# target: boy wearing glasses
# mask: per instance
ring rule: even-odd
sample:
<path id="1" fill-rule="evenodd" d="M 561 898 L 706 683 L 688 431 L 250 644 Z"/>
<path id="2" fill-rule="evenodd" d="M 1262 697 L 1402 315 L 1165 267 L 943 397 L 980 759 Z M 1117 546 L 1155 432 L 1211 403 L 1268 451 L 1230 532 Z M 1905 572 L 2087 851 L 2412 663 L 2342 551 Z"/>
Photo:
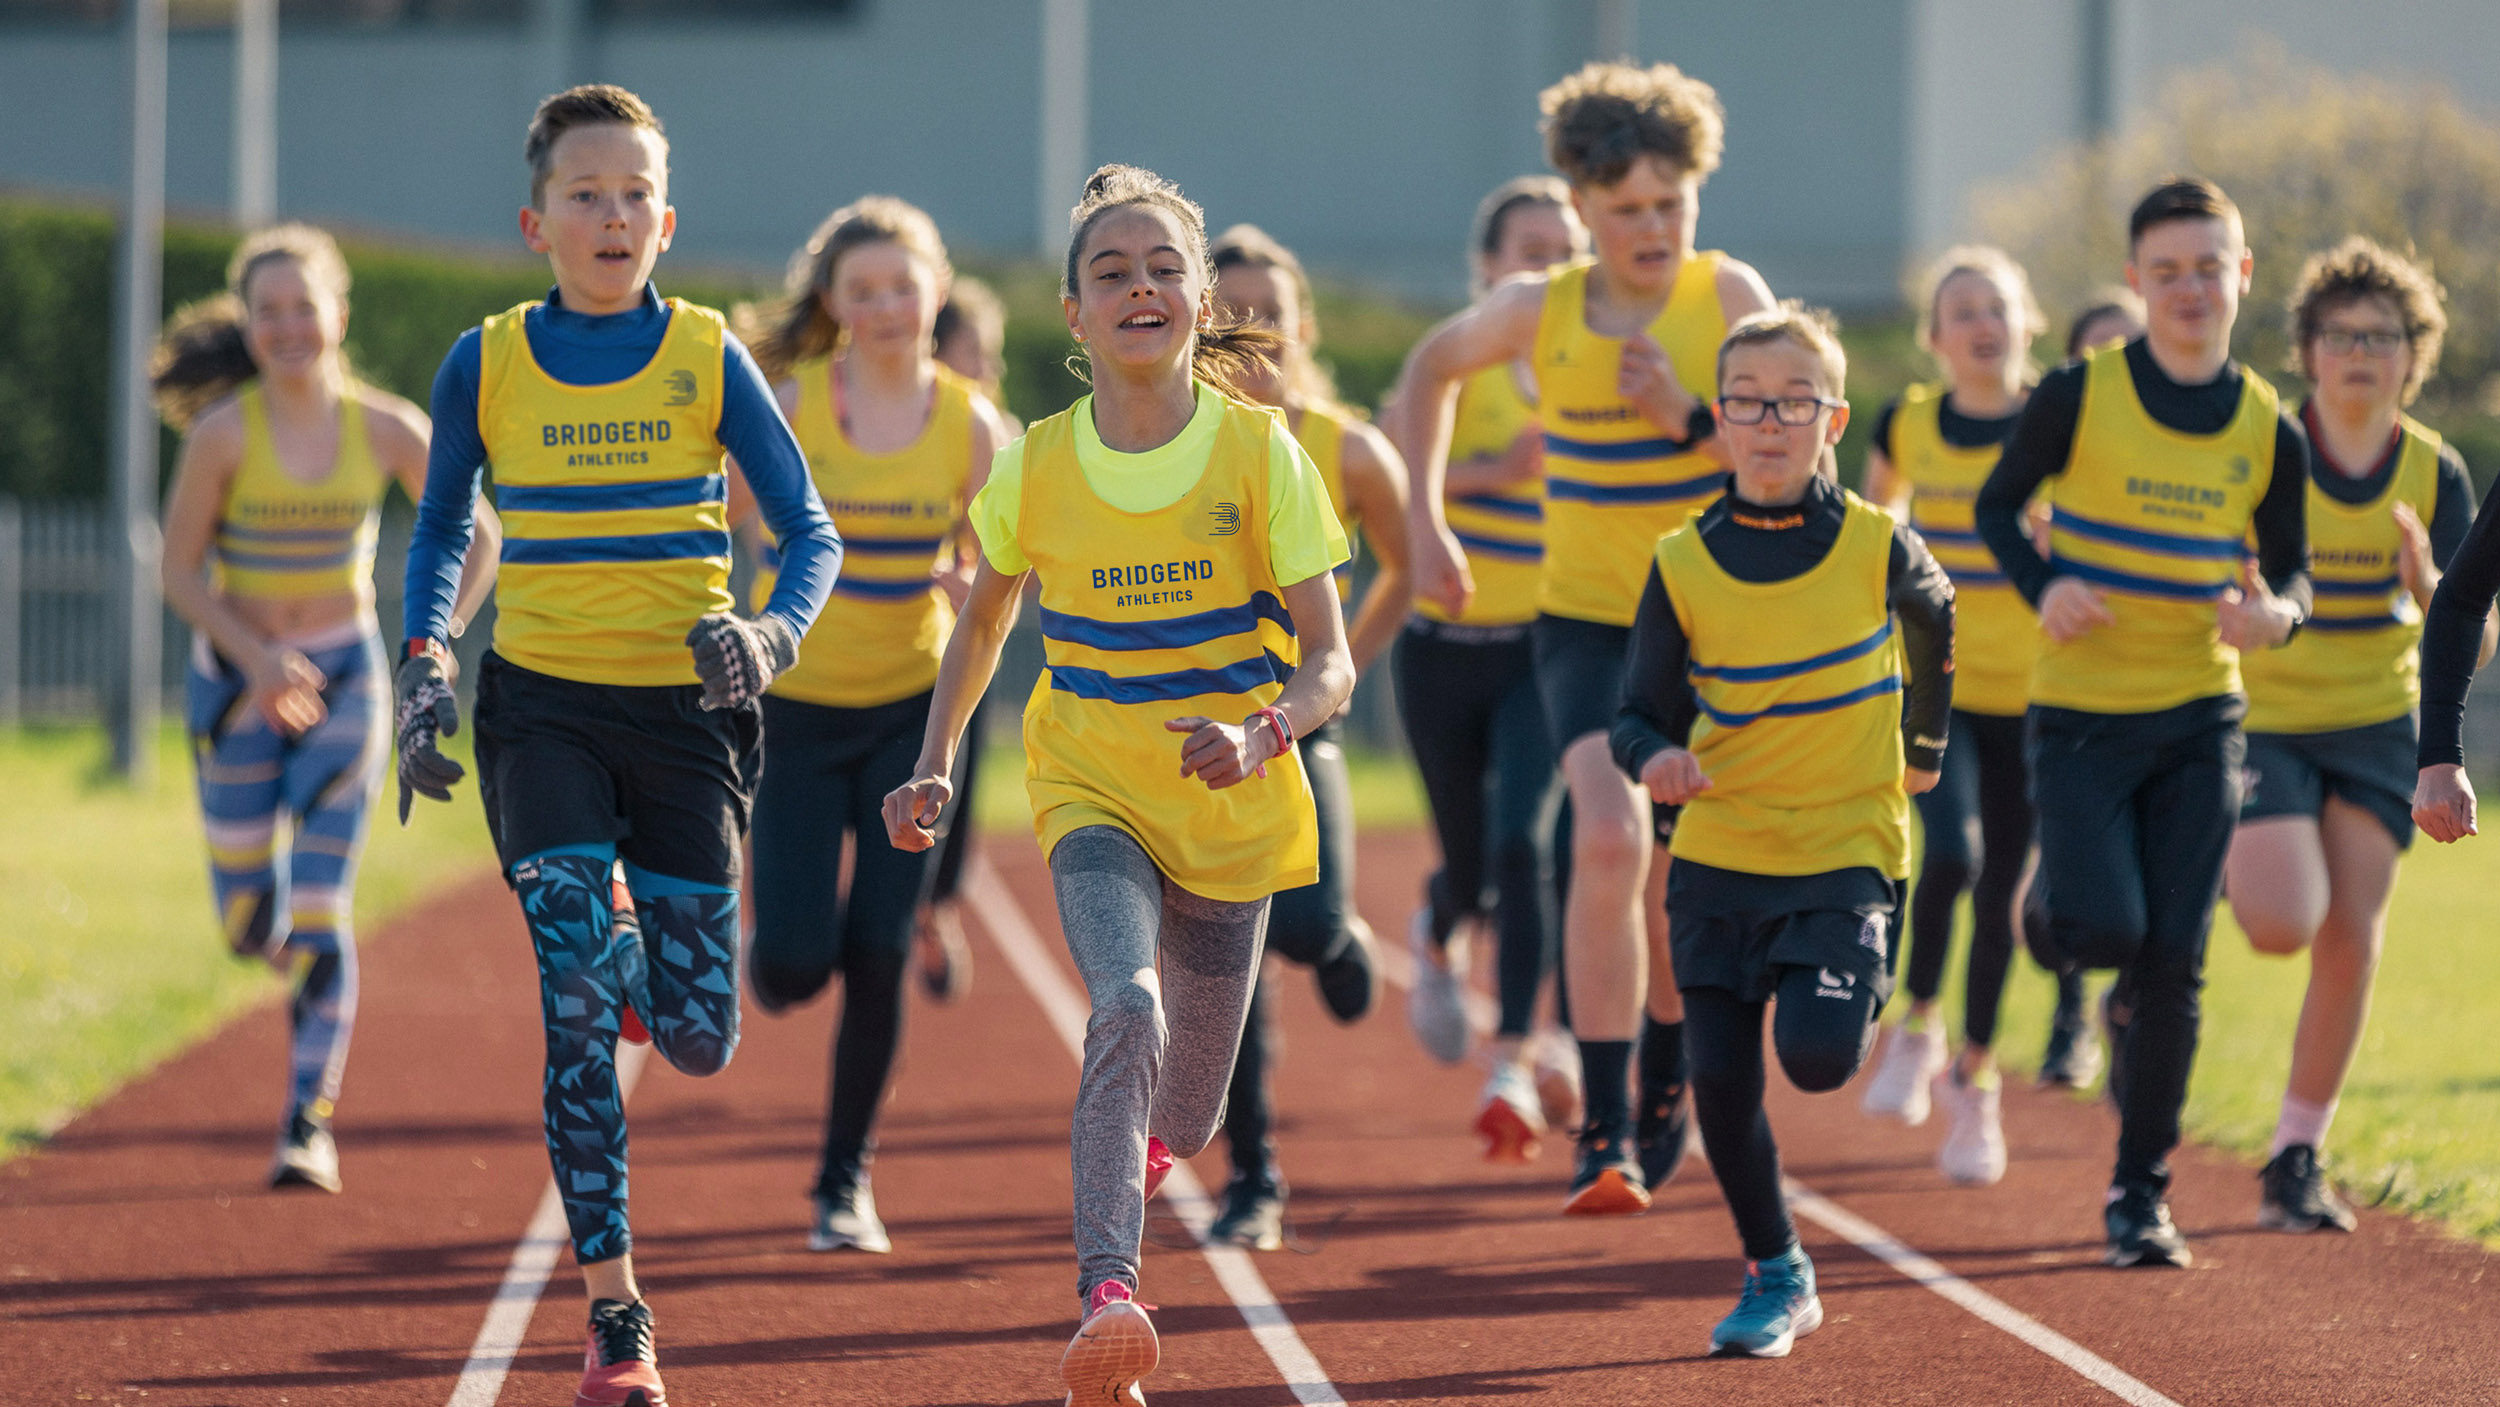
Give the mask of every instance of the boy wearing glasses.
<path id="1" fill-rule="evenodd" d="M 2112 1035 L 2111 1088 L 2122 1117 L 2116 1164 L 2103 1212 L 2109 1265 L 2186 1266 L 2192 1257 L 2165 1204 L 2169 1169 L 2196 1044 L 2205 946 L 2240 803 L 2244 749 L 2240 652 L 2282 646 L 2309 614 L 2308 440 L 2265 381 L 2230 358 L 2229 337 L 2253 268 L 2238 210 L 2211 182 L 2178 177 L 2149 192 L 2131 214 L 2128 283 L 2147 300 L 2146 335 L 2054 371 L 2042 381 L 1976 503 L 1977 529 L 2015 586 L 2040 611 L 2042 639 L 2032 678 L 2029 746 L 2042 862 L 2030 897 L 2035 950 L 2075 966 L 2119 969 L 2106 1007 Z M 2053 511 L 2048 555 L 2033 549 L 2022 521 L 2023 507 L 2045 483 Z M 2258 563 L 2248 566 L 2245 543 L 2253 531 Z"/>
<path id="2" fill-rule="evenodd" d="M 1839 1089 L 1863 1063 L 1892 983 L 1892 923 L 1910 860 L 1910 797 L 1937 782 L 1951 707 L 1953 587 L 1917 535 L 1822 472 L 1848 420 L 1844 356 L 1829 318 L 1791 301 L 1738 322 L 1718 351 L 1717 425 L 1732 467 L 1728 492 L 1692 523 L 1657 543 L 1633 630 L 1624 698 L 1610 735 L 1614 760 L 1661 805 L 1684 807 L 1670 844 L 1666 899 L 1696 1119 L 1711 1166 L 1732 1209 L 1748 1263 L 1741 1300 L 1710 1338 L 1714 1355 L 1778 1357 L 1823 1322 L 1812 1267 L 1795 1234 L 1764 1105 L 1764 1010 L 1772 1008 L 1772 1044 L 1791 1083 L 1810 1093 Z"/>

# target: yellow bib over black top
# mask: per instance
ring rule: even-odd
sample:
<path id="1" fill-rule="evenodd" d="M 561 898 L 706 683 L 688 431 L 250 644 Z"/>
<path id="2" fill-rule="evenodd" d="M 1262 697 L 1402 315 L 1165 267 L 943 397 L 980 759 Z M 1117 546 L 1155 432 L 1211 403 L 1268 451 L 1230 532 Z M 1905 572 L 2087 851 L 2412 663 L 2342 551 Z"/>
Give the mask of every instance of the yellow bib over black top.
<path id="1" fill-rule="evenodd" d="M 1656 541 L 1697 515 L 1724 489 L 1724 468 L 1674 433 L 1654 424 L 1617 391 L 1624 340 L 1590 331 L 1585 315 L 1591 262 L 1558 267 L 1550 273 L 1532 361 L 1544 439 L 1546 549 L 1539 609 L 1548 614 L 1622 627 L 1633 624 Z M 1727 329 L 1716 286 L 1724 254 L 1697 250 L 1685 258 L 1649 334 L 1664 349 L 1682 386 L 1704 402 L 1715 398 L 1717 353 Z"/>
<path id="2" fill-rule="evenodd" d="M 1998 446 L 1960 447 L 1945 440 L 1940 426 L 1946 388 L 1921 384 L 1905 390 L 1892 417 L 1891 452 L 1895 468 L 1912 487 L 1911 522 L 1955 586 L 1955 709 L 1973 714 L 2014 717 L 2026 711 L 2039 634 L 2037 615 L 2007 578 L 1975 530 L 1974 501 L 2002 452 Z"/>

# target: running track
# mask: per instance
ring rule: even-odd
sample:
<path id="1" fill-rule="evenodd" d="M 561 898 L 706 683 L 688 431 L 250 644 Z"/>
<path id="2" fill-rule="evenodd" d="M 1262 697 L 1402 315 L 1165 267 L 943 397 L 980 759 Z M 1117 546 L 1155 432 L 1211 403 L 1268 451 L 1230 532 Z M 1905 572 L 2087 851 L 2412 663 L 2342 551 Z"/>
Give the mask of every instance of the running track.
<path id="1" fill-rule="evenodd" d="M 2359 1236 L 2293 1238 L 2254 1230 L 2251 1171 L 2211 1154 L 2188 1154 L 2173 1204 L 2199 1255 L 2192 1273 L 2100 1270 L 2097 1206 L 2113 1126 L 2096 1105 L 2023 1091 L 2007 1105 L 2015 1172 L 1988 1191 L 1947 1190 L 1929 1169 L 1935 1131 L 1878 1126 L 1855 1113 L 1854 1092 L 1810 1101 L 1775 1081 L 1774 1117 L 1794 1176 L 1836 1206 L 1804 1226 L 1831 1321 L 1785 1362 L 1715 1362 L 1695 1353 L 1735 1294 L 1734 1233 L 1698 1162 L 1639 1220 L 1569 1222 L 1555 1215 L 1566 1165 L 1558 1142 L 1529 1170 L 1482 1165 L 1465 1130 L 1479 1075 L 1430 1065 L 1411 1042 L 1394 991 L 1365 1026 L 1335 1028 L 1287 970 L 1284 1156 L 1300 1253 L 1204 1258 L 1168 1199 L 1151 1213 L 1144 1297 L 1160 1304 L 1166 1366 L 1147 1385 L 1158 1407 L 1527 1398 L 1606 1403 L 2444 1404 L 2500 1402 L 2500 1258 L 2389 1216 L 2367 1214 Z M 534 978 L 516 908 L 498 882 L 481 876 L 407 917 L 369 951 L 364 1018 L 339 1127 L 349 1192 L 333 1200 L 261 1192 L 283 1029 L 273 1002 L 71 1125 L 43 1153 L 0 1167 L 0 1403 L 563 1403 L 578 1370 L 582 1301 L 567 1255 L 530 1313 L 527 1229 L 548 1182 L 537 1126 L 538 1040 Z M 676 1404 L 1057 1402 L 1055 1359 L 1074 1318 L 1065 1125 L 1076 1066 L 1004 937 L 1045 994 L 1073 982 L 1030 840 L 991 844 L 975 922 L 978 982 L 960 1007 L 917 1007 L 875 1175 L 895 1255 L 814 1257 L 800 1249 L 832 1008 L 750 1023 L 731 1071 L 699 1082 L 652 1063 L 631 1099 L 639 1255 Z M 1365 841 L 1362 906 L 1382 934 L 1398 935 L 1428 851 L 1411 837 Z M 471 1352 L 515 1263 L 503 1315 L 527 1328 L 501 1384 Z M 1274 1296 L 1256 1338 L 1236 1301 Z M 1924 1284 L 1843 1238 L 1884 1243 Z"/>

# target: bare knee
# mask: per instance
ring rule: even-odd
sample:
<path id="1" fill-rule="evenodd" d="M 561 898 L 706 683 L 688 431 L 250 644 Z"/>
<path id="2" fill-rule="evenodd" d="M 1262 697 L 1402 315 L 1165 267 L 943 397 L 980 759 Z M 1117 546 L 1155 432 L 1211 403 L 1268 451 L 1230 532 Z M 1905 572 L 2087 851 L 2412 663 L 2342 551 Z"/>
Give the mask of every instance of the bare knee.
<path id="1" fill-rule="evenodd" d="M 2292 956 L 2308 947 L 2319 931 L 2319 924 L 2313 916 L 2272 905 L 2261 899 L 2244 902 L 2236 895 L 2232 901 L 2233 915 L 2255 952 L 2273 956 Z"/>
<path id="2" fill-rule="evenodd" d="M 1574 872 L 1599 873 L 1627 876 L 1639 872 L 1652 845 L 1652 838 L 1631 815 L 1597 817 L 1575 817 L 1572 844 Z"/>

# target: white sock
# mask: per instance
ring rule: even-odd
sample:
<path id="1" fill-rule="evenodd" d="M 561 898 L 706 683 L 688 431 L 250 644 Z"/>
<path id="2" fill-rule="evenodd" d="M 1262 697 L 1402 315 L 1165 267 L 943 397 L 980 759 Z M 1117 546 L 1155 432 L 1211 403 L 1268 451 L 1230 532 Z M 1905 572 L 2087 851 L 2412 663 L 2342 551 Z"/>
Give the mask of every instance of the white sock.
<path id="1" fill-rule="evenodd" d="M 2306 1145 L 2321 1150 L 2324 1140 L 2337 1108 L 2337 1102 L 2313 1103 L 2287 1093 L 2282 1102 L 2271 1151 L 2274 1156 L 2295 1145 Z"/>

